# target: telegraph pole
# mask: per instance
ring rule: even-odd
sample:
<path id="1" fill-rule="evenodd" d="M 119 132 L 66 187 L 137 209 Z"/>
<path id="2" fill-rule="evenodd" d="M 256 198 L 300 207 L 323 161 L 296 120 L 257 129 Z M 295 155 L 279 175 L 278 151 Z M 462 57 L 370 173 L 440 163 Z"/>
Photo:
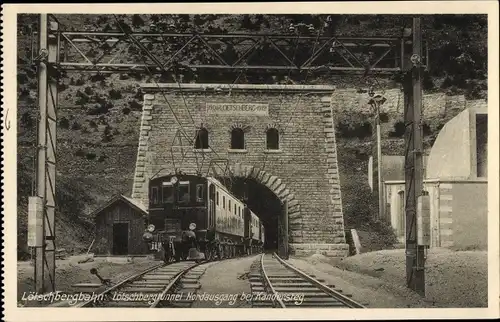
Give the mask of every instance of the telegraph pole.
<path id="1" fill-rule="evenodd" d="M 375 117 L 376 133 L 377 165 L 377 180 L 378 184 L 377 187 L 378 205 L 378 219 L 384 218 L 384 195 L 383 190 L 382 167 L 382 149 L 381 145 L 380 110 L 381 105 L 386 101 L 386 98 L 379 94 L 375 95 L 372 87 L 370 87 L 369 93 L 370 98 L 369 103 L 374 110 Z"/>
<path id="2" fill-rule="evenodd" d="M 417 206 L 418 200 L 422 193 L 423 187 L 423 180 L 422 161 L 423 147 L 421 123 L 422 87 L 421 71 L 422 61 L 422 45 L 421 18 L 413 18 L 413 26 L 412 30 L 413 36 L 412 47 L 413 45 L 412 55 L 410 59 L 412 65 L 410 70 L 405 74 L 404 84 L 405 98 L 405 111 L 404 116 L 406 128 L 405 139 L 405 182 L 406 202 L 405 206 L 406 220 L 406 266 L 407 286 L 421 295 L 425 297 L 425 247 L 418 244 L 417 231 L 418 233 L 417 220 Z"/>
<path id="3" fill-rule="evenodd" d="M 380 116 L 380 104 L 376 104 L 376 125 L 377 147 L 377 167 L 378 177 L 377 175 L 378 183 L 378 189 L 379 209 L 379 213 L 378 217 L 379 220 L 384 218 L 384 197 L 382 179 L 382 156 L 381 139 Z"/>
<path id="4" fill-rule="evenodd" d="M 37 149 L 37 161 L 36 194 L 41 200 L 43 211 L 43 216 L 41 234 L 41 245 L 36 248 L 35 268 L 34 272 L 35 278 L 36 291 L 40 293 L 55 291 L 55 171 L 56 161 L 55 157 L 56 147 L 56 133 L 57 119 L 56 115 L 57 97 L 57 81 L 55 77 L 54 70 L 58 49 L 57 38 L 54 34 L 49 35 L 47 14 L 41 14 L 39 20 L 39 44 L 40 52 L 38 68 L 38 93 L 39 109 Z M 51 22 L 49 31 L 57 31 L 58 24 Z"/>

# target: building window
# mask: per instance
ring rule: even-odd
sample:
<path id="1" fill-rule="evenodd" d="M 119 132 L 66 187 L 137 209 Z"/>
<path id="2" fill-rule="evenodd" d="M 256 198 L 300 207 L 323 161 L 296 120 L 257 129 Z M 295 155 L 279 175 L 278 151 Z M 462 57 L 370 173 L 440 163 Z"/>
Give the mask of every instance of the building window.
<path id="1" fill-rule="evenodd" d="M 219 193 L 217 190 L 216 197 L 216 205 L 219 206 Z"/>
<path id="2" fill-rule="evenodd" d="M 185 181 L 187 182 L 180 182 L 178 189 L 178 202 L 185 203 L 189 203 L 190 197 L 190 190 L 189 181 Z"/>
<path id="3" fill-rule="evenodd" d="M 279 134 L 278 130 L 274 128 L 269 128 L 266 133 L 267 147 L 268 150 L 278 150 L 279 148 Z"/>
<path id="4" fill-rule="evenodd" d="M 209 148 L 208 132 L 206 128 L 200 128 L 197 132 L 197 133 L 195 141 L 195 149 L 207 149 Z"/>
<path id="5" fill-rule="evenodd" d="M 172 203 L 174 199 L 173 190 L 173 186 L 171 185 L 167 186 L 163 186 L 162 189 L 162 197 L 163 203 Z"/>
<path id="6" fill-rule="evenodd" d="M 245 149 L 244 131 L 240 128 L 234 128 L 231 132 L 231 149 L 237 149 L 241 150 Z"/>
<path id="7" fill-rule="evenodd" d="M 487 134 L 488 130 L 487 125 L 487 114 L 476 114 L 476 159 L 477 173 L 477 177 L 487 177 Z"/>
<path id="8" fill-rule="evenodd" d="M 229 200 L 228 203 L 228 210 L 231 211 L 231 200 Z"/>
<path id="9" fill-rule="evenodd" d="M 157 204 L 158 202 L 158 187 L 152 187 L 151 190 L 151 200 L 152 204 Z"/>
<path id="10" fill-rule="evenodd" d="M 223 196 L 222 201 L 223 205 L 223 209 L 225 209 L 226 205 L 225 200 L 225 196 Z"/>
<path id="11" fill-rule="evenodd" d="M 197 202 L 202 202 L 204 200 L 203 197 L 203 193 L 204 185 L 202 184 L 198 184 L 196 187 L 196 198 Z"/>
<path id="12" fill-rule="evenodd" d="M 405 236 L 405 224 L 406 220 L 405 201 L 405 191 L 400 191 L 398 192 L 399 198 L 399 221 L 398 230 L 401 235 Z"/>

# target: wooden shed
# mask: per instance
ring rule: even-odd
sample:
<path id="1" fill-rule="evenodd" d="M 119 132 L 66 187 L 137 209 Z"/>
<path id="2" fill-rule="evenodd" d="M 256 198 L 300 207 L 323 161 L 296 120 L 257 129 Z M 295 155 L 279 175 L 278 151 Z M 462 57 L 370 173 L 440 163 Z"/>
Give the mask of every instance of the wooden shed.
<path id="1" fill-rule="evenodd" d="M 148 213 L 146 207 L 136 200 L 122 195 L 117 195 L 112 198 L 102 207 L 93 212 L 92 216 L 94 217 L 95 225 L 95 240 L 93 249 L 94 255 L 144 255 L 148 253 L 147 245 L 142 240 L 142 236 L 144 232 L 144 218 Z"/>

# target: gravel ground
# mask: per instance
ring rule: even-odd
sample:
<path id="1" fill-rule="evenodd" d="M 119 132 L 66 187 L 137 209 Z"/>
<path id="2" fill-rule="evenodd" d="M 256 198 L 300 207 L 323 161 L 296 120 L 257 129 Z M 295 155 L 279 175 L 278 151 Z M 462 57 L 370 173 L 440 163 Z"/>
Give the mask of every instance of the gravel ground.
<path id="1" fill-rule="evenodd" d="M 252 263 L 260 257 L 258 256 L 250 256 L 250 257 L 230 259 L 213 263 L 205 272 L 200 281 L 201 287 L 197 293 L 201 294 L 205 293 L 209 295 L 219 296 L 220 302 L 219 306 L 213 301 L 202 301 L 198 300 L 193 303 L 192 308 L 250 308 L 252 304 L 241 298 L 242 293 L 251 294 L 250 284 L 247 278 L 247 274 Z"/>
<path id="2" fill-rule="evenodd" d="M 291 258 L 288 262 L 304 272 L 309 274 L 313 274 L 319 279 L 324 279 L 330 285 L 334 285 L 336 290 L 341 290 L 345 294 L 351 294 L 354 300 L 370 308 L 408 308 L 413 307 L 418 308 L 429 307 L 433 307 L 432 304 L 424 301 L 418 296 L 405 288 L 393 283 L 388 283 L 378 278 L 337 268 L 328 263 L 326 258 L 318 258 L 322 255 L 313 255 L 312 257 L 301 259 Z"/>
<path id="3" fill-rule="evenodd" d="M 100 275 L 104 278 L 108 278 L 115 282 L 126 277 L 144 270 L 159 263 L 158 261 L 153 261 L 144 257 L 134 257 L 131 262 L 125 258 L 115 258 L 111 260 L 114 262 L 108 262 L 104 257 L 96 257 L 93 262 L 89 262 L 80 264 L 77 263 L 79 257 L 70 258 L 62 260 L 56 260 L 56 284 L 57 290 L 65 293 L 69 293 L 73 292 L 71 285 L 77 283 L 100 283 L 99 279 L 95 276 L 90 274 L 90 269 L 94 268 L 98 269 Z M 24 293 L 34 292 L 33 267 L 29 261 L 18 262 L 18 273 L 17 292 L 18 306 L 26 305 L 26 301 L 21 300 Z M 38 304 L 29 302 L 29 306 L 34 306 Z"/>
<path id="4" fill-rule="evenodd" d="M 426 297 L 422 298 L 405 287 L 405 249 L 377 251 L 354 256 L 343 259 L 329 259 L 319 254 L 303 259 L 291 259 L 290 263 L 302 270 L 309 273 L 315 273 L 319 277 L 331 282 L 347 293 L 353 294 L 353 298 L 372 307 L 487 307 L 487 251 L 458 251 L 436 248 L 429 251 L 427 255 L 426 268 Z"/>

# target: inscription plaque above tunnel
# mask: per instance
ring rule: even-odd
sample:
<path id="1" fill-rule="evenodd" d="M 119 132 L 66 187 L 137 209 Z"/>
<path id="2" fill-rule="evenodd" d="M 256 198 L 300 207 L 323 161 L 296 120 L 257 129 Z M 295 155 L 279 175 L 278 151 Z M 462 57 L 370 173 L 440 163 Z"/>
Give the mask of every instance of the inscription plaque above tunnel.
<path id="1" fill-rule="evenodd" d="M 335 93 L 335 87 L 323 85 L 263 85 L 241 84 L 141 84 L 144 100 L 137 160 L 134 179 L 133 196 L 148 205 L 148 183 L 151 178 L 168 175 L 177 171 L 209 177 L 223 178 L 228 189 L 237 189 L 239 180 L 255 183 L 252 189 L 262 190 L 248 195 L 259 200 L 246 200 L 249 208 L 262 218 L 267 232 L 277 234 L 280 209 L 277 205 L 286 201 L 288 235 L 288 248 L 291 253 L 299 256 L 321 253 L 327 256 L 344 256 L 348 254 L 348 245 L 345 240 L 343 216 L 332 107 L 332 97 Z M 198 133 L 206 133 L 207 148 L 197 149 L 194 141 Z M 279 149 L 270 149 L 269 132 L 279 134 Z M 234 138 L 237 133 L 245 140 L 239 146 Z M 268 247 L 280 248 L 284 246 L 268 242 Z M 181 142 L 175 141 L 180 132 L 185 139 Z M 286 239 L 275 237 L 268 240 L 278 240 L 282 244 Z"/>
<path id="2" fill-rule="evenodd" d="M 269 113 L 269 104 L 243 103 L 212 103 L 206 102 L 206 110 L 207 114 L 235 115 L 244 115 L 267 116 Z"/>

